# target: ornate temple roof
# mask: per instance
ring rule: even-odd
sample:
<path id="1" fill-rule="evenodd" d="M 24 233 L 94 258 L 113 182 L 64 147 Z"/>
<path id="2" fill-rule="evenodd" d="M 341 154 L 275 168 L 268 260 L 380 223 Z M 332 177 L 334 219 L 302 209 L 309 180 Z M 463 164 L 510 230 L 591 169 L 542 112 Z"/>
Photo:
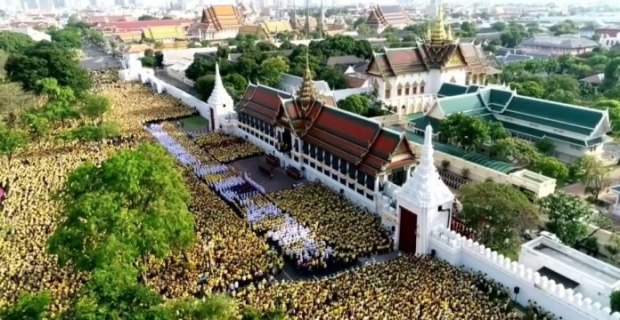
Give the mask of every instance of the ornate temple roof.
<path id="1" fill-rule="evenodd" d="M 376 27 L 381 26 L 386 27 L 390 25 L 400 25 L 407 24 L 411 23 L 411 19 L 407 13 L 398 5 L 378 5 L 371 8 L 369 15 L 366 21 L 369 26 Z"/>
<path id="2" fill-rule="evenodd" d="M 237 111 L 264 121 L 269 124 L 288 128 L 293 133 L 305 141 L 355 165 L 360 171 L 373 176 L 387 168 L 400 167 L 415 162 L 415 157 L 404 134 L 385 128 L 377 121 L 340 109 L 330 106 L 316 90 L 309 67 L 307 68 L 301 86 L 296 94 L 290 94 L 284 91 L 260 85 L 250 84 L 243 97 L 237 105 Z"/>
<path id="3" fill-rule="evenodd" d="M 433 208 L 453 202 L 455 197 L 452 192 L 442 180 L 434 163 L 433 153 L 434 153 L 432 140 L 433 132 L 432 126 L 429 124 L 426 128 L 424 136 L 424 143 L 422 147 L 422 152 L 419 163 L 415 168 L 411 176 L 407 178 L 399 193 L 399 198 L 404 198 L 409 202 L 422 208 Z"/>

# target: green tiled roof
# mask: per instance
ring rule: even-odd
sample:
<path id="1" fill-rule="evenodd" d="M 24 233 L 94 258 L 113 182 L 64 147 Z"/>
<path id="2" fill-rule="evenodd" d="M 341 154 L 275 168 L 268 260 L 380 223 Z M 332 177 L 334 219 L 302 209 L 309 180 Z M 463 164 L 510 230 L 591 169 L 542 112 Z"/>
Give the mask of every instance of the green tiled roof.
<path id="1" fill-rule="evenodd" d="M 425 117 L 424 112 L 417 112 L 419 113 L 415 113 L 404 115 L 403 118 L 405 122 L 410 122 L 414 120 L 418 119 L 422 117 Z"/>
<path id="2" fill-rule="evenodd" d="M 482 99 L 479 95 L 475 93 L 471 93 L 453 97 L 449 97 L 445 98 L 439 100 L 439 104 L 446 117 L 452 114 L 461 112 L 467 115 L 475 115 L 475 111 L 478 109 L 482 109 L 487 110 L 485 105 Z M 470 112 L 474 112 L 474 114 L 470 114 Z"/>
<path id="3" fill-rule="evenodd" d="M 546 126 L 560 130 L 572 132 L 589 136 L 592 132 L 594 128 L 586 128 L 569 123 L 564 123 L 555 121 L 548 119 L 540 118 L 526 114 L 516 113 L 511 111 L 509 106 L 509 108 L 501 114 L 504 116 L 509 117 L 517 119 L 524 121 Z M 565 112 L 571 112 L 569 111 L 565 110 Z"/>
<path id="4" fill-rule="evenodd" d="M 610 187 L 611 190 L 617 193 L 620 193 L 620 185 L 617 185 Z"/>
<path id="5" fill-rule="evenodd" d="M 472 86 L 469 86 L 466 92 L 466 93 L 470 93 L 477 92 L 480 88 L 481 87 L 474 85 L 470 85 Z"/>
<path id="6" fill-rule="evenodd" d="M 469 90 L 467 86 L 463 86 L 451 83 L 443 83 L 440 89 L 437 94 L 441 97 L 457 96 L 465 93 Z"/>
<path id="7" fill-rule="evenodd" d="M 417 129 L 424 130 L 425 130 L 426 126 L 431 123 L 431 126 L 437 130 L 438 130 L 441 123 L 441 120 L 440 120 L 430 117 L 422 116 L 424 117 L 419 117 L 410 121 L 407 122 L 411 124 Z"/>
<path id="8" fill-rule="evenodd" d="M 541 139 L 546 137 L 557 140 L 566 142 L 572 144 L 581 146 L 585 146 L 587 145 L 586 141 L 575 139 L 562 135 L 550 133 L 532 128 L 518 125 L 511 123 L 506 122 L 502 122 L 504 128 L 510 131 L 527 135 Z M 592 140 L 597 140 L 596 138 Z"/>
<path id="9" fill-rule="evenodd" d="M 543 119 L 547 119 L 571 124 L 574 126 L 579 126 L 594 129 L 604 117 L 604 112 L 600 110 L 576 107 L 571 105 L 521 96 L 514 96 L 510 103 L 507 110 L 524 114 Z"/>
<path id="10" fill-rule="evenodd" d="M 433 145 L 435 150 L 464 160 L 490 169 L 501 173 L 508 174 L 517 169 L 518 168 L 506 162 L 495 160 L 480 154 L 467 152 L 457 147 L 442 143 L 434 142 Z M 408 140 L 417 144 L 421 145 L 425 142 L 423 137 L 410 131 L 406 131 L 406 136 Z M 395 127 L 390 128 L 397 131 L 404 131 L 405 129 L 396 125 Z"/>
<path id="11" fill-rule="evenodd" d="M 510 102 L 513 97 L 514 93 L 512 91 L 493 89 L 490 90 L 490 95 L 488 103 L 494 105 L 496 105 L 504 107 Z"/>

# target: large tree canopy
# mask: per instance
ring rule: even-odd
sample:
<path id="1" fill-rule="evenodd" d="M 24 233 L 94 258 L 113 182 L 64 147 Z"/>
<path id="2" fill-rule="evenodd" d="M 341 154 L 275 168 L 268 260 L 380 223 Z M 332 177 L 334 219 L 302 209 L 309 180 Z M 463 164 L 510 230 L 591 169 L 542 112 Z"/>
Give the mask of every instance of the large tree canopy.
<path id="1" fill-rule="evenodd" d="M 39 80 L 46 78 L 55 78 L 60 85 L 70 87 L 76 94 L 80 95 L 92 87 L 92 82 L 90 74 L 80 66 L 74 52 L 56 43 L 42 41 L 33 46 L 28 48 L 22 53 L 12 55 L 7 61 L 5 68 L 7 75 L 10 80 L 20 82 L 26 90 L 36 90 L 39 88 L 37 84 Z"/>
<path id="2" fill-rule="evenodd" d="M 29 36 L 21 33 L 12 32 L 8 31 L 0 31 L 0 50 L 9 53 L 19 53 L 24 51 L 35 43 Z"/>
<path id="3" fill-rule="evenodd" d="M 70 262 L 75 268 L 86 271 L 114 263 L 136 263 L 138 258 L 144 258 L 150 255 L 160 258 L 165 258 L 173 251 L 185 248 L 192 243 L 194 236 L 193 230 L 194 220 L 188 209 L 189 194 L 173 159 L 159 146 L 146 144 L 133 151 L 122 151 L 105 161 L 98 167 L 91 163 L 84 164 L 71 174 L 59 194 L 59 198 L 64 218 L 48 242 L 49 252 L 57 255 L 61 266 Z"/>
<path id="4" fill-rule="evenodd" d="M 520 233 L 524 230 L 535 226 L 538 219 L 535 208 L 528 198 L 521 192 L 509 184 L 490 182 L 475 182 L 464 185 L 459 191 L 458 198 L 464 207 L 459 216 L 467 226 L 475 230 L 478 240 L 493 249 L 508 255 L 514 255 L 518 249 Z"/>

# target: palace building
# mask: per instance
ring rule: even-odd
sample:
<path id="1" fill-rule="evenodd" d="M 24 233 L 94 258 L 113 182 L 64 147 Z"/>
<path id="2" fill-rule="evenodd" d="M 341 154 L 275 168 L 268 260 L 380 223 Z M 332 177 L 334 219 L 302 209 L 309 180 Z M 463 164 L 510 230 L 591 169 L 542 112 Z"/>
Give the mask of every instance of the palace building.
<path id="1" fill-rule="evenodd" d="M 236 106 L 238 129 L 241 135 L 277 156 L 287 166 L 302 169 L 303 175 L 311 179 L 318 179 L 370 209 L 375 212 L 374 196 L 379 194 L 380 185 L 387 181 L 402 186 L 415 162 L 415 158 L 405 134 L 382 126 L 379 122 L 337 108 L 325 100 L 316 89 L 311 77 L 311 71 L 307 69 L 301 85 L 297 92 L 293 94 L 259 84 L 250 84 L 241 100 Z"/>
<path id="2" fill-rule="evenodd" d="M 221 41 L 236 37 L 244 22 L 244 17 L 239 7 L 232 5 L 213 5 L 203 10 L 200 22 L 192 24 L 188 29 L 188 33 L 189 37 L 200 41 L 204 40 L 217 41 Z"/>
<path id="3" fill-rule="evenodd" d="M 369 14 L 366 20 L 366 24 L 372 29 L 378 33 L 380 33 L 388 27 L 392 27 L 398 29 L 402 29 L 413 22 L 408 15 L 403 9 L 403 8 L 397 5 L 377 5 L 369 9 Z"/>
<path id="4" fill-rule="evenodd" d="M 481 87 L 474 85 L 466 86 L 449 83 L 444 83 L 439 90 L 436 101 L 428 111 L 407 115 L 408 127 L 421 135 L 429 123 L 438 128 L 441 120 L 455 113 L 462 113 L 469 116 L 480 117 L 488 121 L 501 123 L 513 136 L 533 142 L 545 139 L 554 144 L 553 155 L 560 160 L 566 162 L 571 162 L 586 154 L 600 156 L 603 152 L 603 144 L 612 139 L 606 135 L 611 129 L 608 110 L 600 110 L 518 95 L 513 90 L 491 87 Z"/>
<path id="5" fill-rule="evenodd" d="M 429 107 L 429 103 L 432 99 L 426 98 L 437 94 L 443 82 L 448 82 L 465 85 L 473 84 L 484 85 L 489 77 L 500 72 L 490 66 L 481 48 L 473 43 L 460 43 L 454 39 L 450 25 L 446 30 L 443 20 L 443 9 L 439 7 L 438 15 L 424 40 L 420 40 L 416 47 L 404 48 L 385 49 L 385 53 L 374 53 L 366 73 L 377 95 L 384 103 L 398 108 L 398 113 L 402 115 L 422 111 Z"/>

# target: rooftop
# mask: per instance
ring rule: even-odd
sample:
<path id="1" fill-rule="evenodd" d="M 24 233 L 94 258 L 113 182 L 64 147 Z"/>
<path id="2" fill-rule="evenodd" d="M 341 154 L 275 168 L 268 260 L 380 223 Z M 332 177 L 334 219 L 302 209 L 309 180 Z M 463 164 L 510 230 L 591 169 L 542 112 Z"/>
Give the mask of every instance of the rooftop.
<path id="1" fill-rule="evenodd" d="M 560 48 L 575 49 L 580 48 L 584 48 L 597 47 L 598 43 L 589 39 L 581 37 L 575 36 L 538 36 L 531 38 L 524 41 L 520 44 L 521 47 L 526 46 Z"/>

